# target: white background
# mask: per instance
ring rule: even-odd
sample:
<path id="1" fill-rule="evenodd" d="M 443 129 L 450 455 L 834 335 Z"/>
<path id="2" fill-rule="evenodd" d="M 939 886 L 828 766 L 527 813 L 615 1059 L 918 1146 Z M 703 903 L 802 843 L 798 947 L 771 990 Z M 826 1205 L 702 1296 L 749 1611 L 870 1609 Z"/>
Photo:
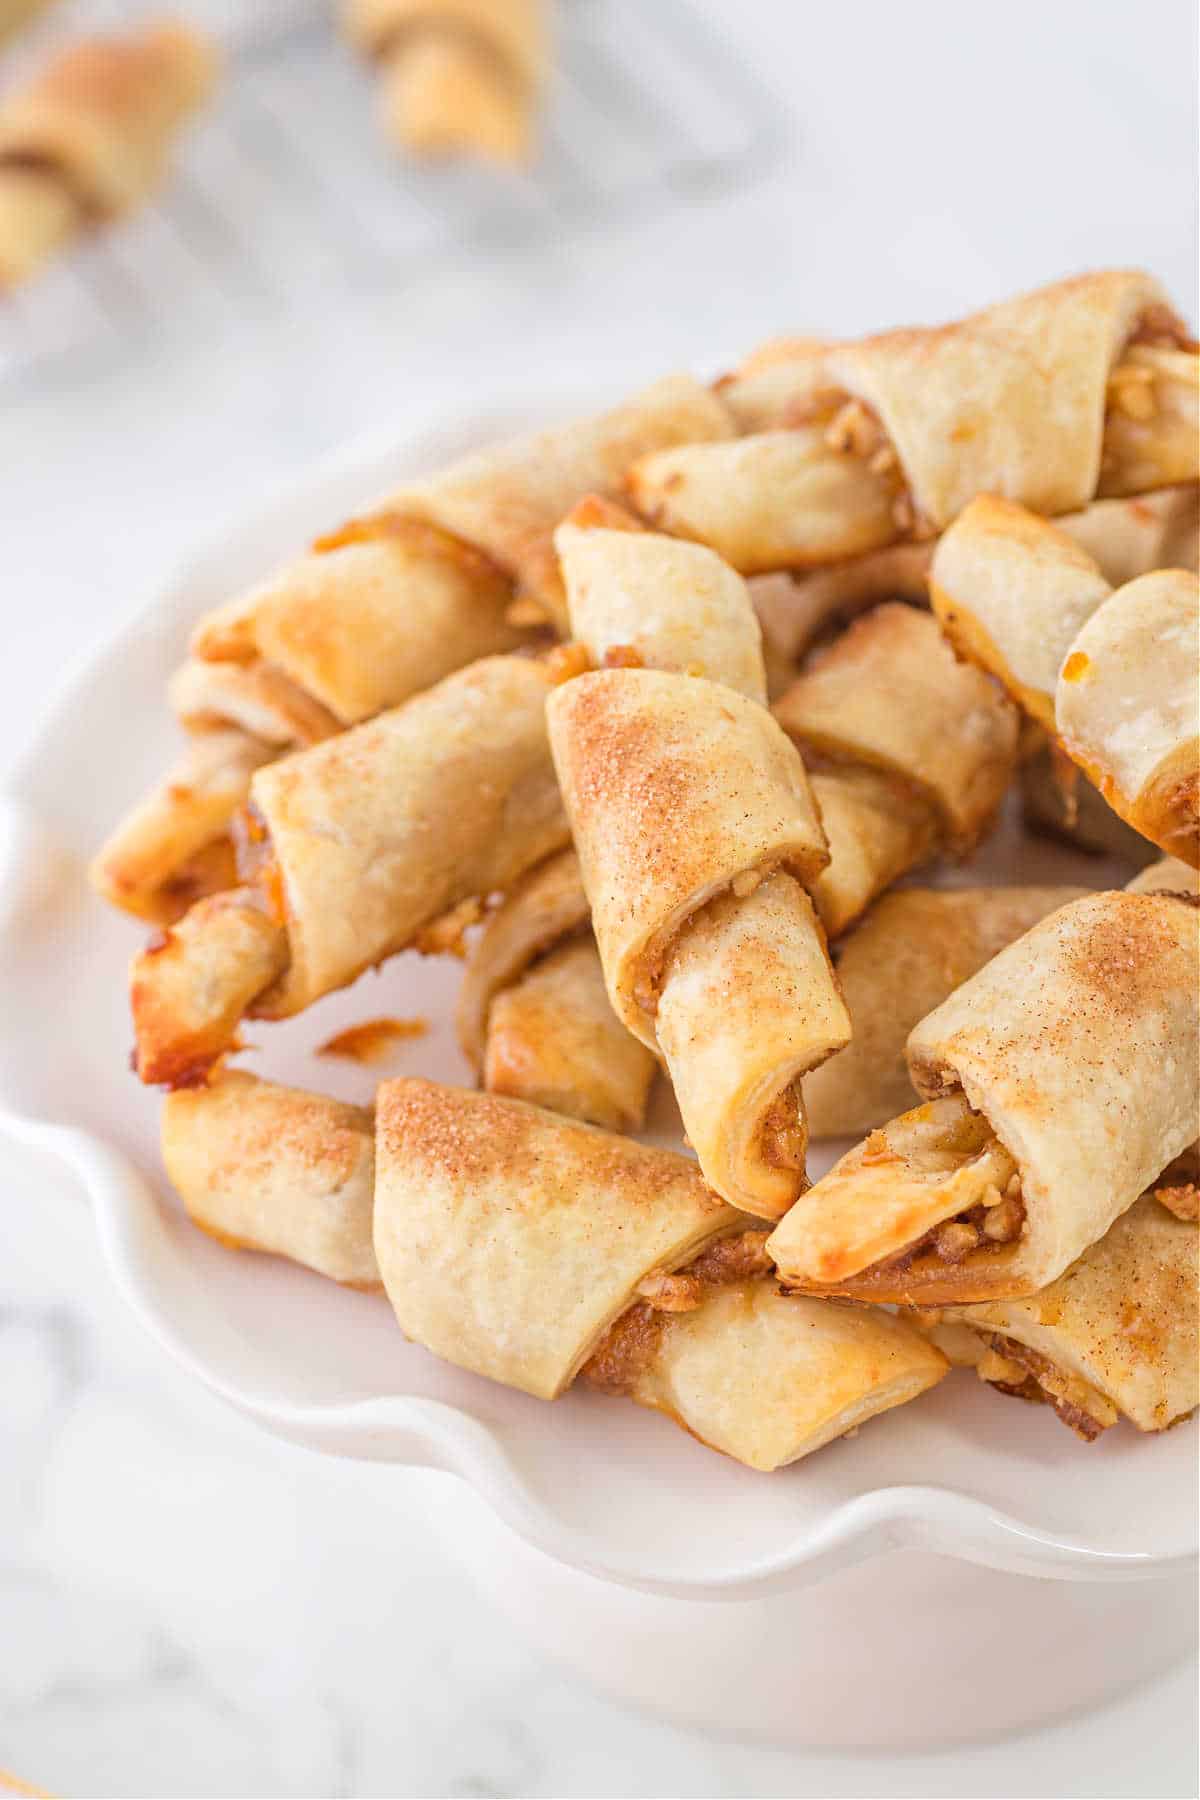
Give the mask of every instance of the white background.
<path id="1" fill-rule="evenodd" d="M 46 383 L 0 411 L 1 767 L 20 751 L 54 681 L 141 600 L 181 551 L 317 457 L 361 432 L 394 431 L 520 387 L 627 372 L 630 383 L 674 365 L 709 366 L 777 329 L 856 329 L 942 317 L 1060 274 L 1103 263 L 1148 264 L 1196 316 L 1194 10 L 1183 0 L 1013 0 L 996 10 L 958 0 L 690 1 L 753 62 L 791 113 L 791 145 L 770 176 L 739 194 L 450 273 L 368 301 L 315 296 L 293 324 L 145 354 L 139 365 Z M 321 1461 L 267 1441 L 159 1361 L 108 1291 L 80 1205 L 43 1170 L 2 1152 L 0 1198 L 0 1764 L 58 1794 L 1184 1795 L 1195 1791 L 1194 1670 L 1097 1716 L 1015 1743 L 916 1759 L 807 1758 L 702 1739 L 621 1712 L 535 1660 L 436 1549 L 425 1519 L 437 1496 L 425 1477 Z"/>

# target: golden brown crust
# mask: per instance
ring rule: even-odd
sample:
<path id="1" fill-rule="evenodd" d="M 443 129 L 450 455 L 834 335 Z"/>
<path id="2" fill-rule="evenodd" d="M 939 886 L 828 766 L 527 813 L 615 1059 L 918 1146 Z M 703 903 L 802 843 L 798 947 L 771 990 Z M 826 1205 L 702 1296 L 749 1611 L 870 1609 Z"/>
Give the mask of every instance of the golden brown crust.
<path id="1" fill-rule="evenodd" d="M 380 1278 L 372 1244 L 374 1160 L 373 1122 L 370 1112 L 320 1095 L 264 1082 L 242 1071 L 226 1070 L 209 1085 L 169 1095 L 162 1111 L 162 1145 L 167 1171 L 194 1222 L 227 1247 L 262 1251 L 287 1257 L 340 1282 L 357 1287 L 379 1288 Z"/>
<path id="2" fill-rule="evenodd" d="M 914 1087 L 934 1104 L 890 1123 L 885 1135 L 933 1133 L 915 1160 L 894 1156 L 895 1169 L 876 1167 L 872 1137 L 851 1152 L 798 1203 L 771 1241 L 785 1279 L 809 1291 L 917 1305 L 1007 1300 L 1041 1290 L 1104 1234 L 1170 1161 L 1193 1141 L 1200 1106 L 1197 983 L 1200 955 L 1196 907 L 1178 896 L 1102 892 L 1073 901 L 1032 927 L 927 1015 L 908 1036 L 907 1056 Z M 934 1225 L 982 1199 L 981 1182 L 1004 1184 L 1014 1164 L 1025 1209 L 1025 1226 L 1016 1242 L 980 1243 L 960 1259 L 937 1254 L 933 1245 L 916 1257 L 902 1256 Z M 987 1141 L 945 1139 L 945 1129 L 966 1118 Z"/>
<path id="3" fill-rule="evenodd" d="M 556 533 L 575 631 L 594 658 L 617 651 L 613 665 L 566 682 L 547 706 L 553 752 L 578 851 L 608 991 L 620 1020 L 666 1060 L 688 1136 L 708 1181 L 731 1202 L 762 1216 L 775 1217 L 803 1185 L 805 1133 L 797 1077 L 845 1041 L 848 1025 L 806 887 L 828 858 L 802 761 L 766 710 L 760 634 L 745 584 L 712 550 L 650 533 L 586 525 L 577 518 Z"/>
<path id="4" fill-rule="evenodd" d="M 794 357 L 775 355 L 722 384 L 722 398 L 743 426 L 752 431 L 832 419 L 851 401 L 857 403 L 891 449 L 913 499 L 913 516 L 940 531 L 979 493 L 998 493 L 1044 514 L 1072 513 L 1101 493 L 1131 492 L 1197 476 L 1195 430 L 1185 442 L 1189 375 L 1181 368 L 1171 393 L 1183 391 L 1177 413 L 1162 405 L 1163 423 L 1144 432 L 1162 451 L 1155 456 L 1140 440 L 1136 460 L 1124 440 L 1126 420 L 1118 411 L 1112 442 L 1105 435 L 1110 376 L 1130 348 L 1136 362 L 1151 320 L 1152 353 L 1183 356 L 1191 372 L 1196 360 L 1181 349 L 1187 333 L 1155 281 L 1138 271 L 1105 270 L 1070 279 L 1014 298 L 947 326 L 893 331 L 820 349 L 804 343 Z M 1045 407 L 1044 393 L 1052 383 L 1058 404 Z"/>
<path id="5" fill-rule="evenodd" d="M 197 1071 L 228 1047 L 241 1015 L 287 1017 L 404 946 L 458 903 L 502 889 L 564 841 L 566 830 L 545 733 L 546 674 L 533 661 L 503 656 L 472 665 L 394 712 L 259 770 L 253 783 L 245 869 L 256 891 L 235 896 L 226 909 L 220 896 L 193 909 L 172 932 L 169 957 L 140 958 L 134 970 L 134 1008 L 143 1078 L 169 1081 Z"/>
<path id="6" fill-rule="evenodd" d="M 414 1081 L 384 1083 L 378 1098 L 375 1246 L 389 1296 L 406 1333 L 447 1359 L 547 1398 L 568 1386 L 611 1322 L 635 1300 L 638 1283 L 654 1271 L 677 1269 L 709 1241 L 739 1229 L 740 1218 L 706 1187 L 694 1162 L 511 1100 Z"/>
<path id="7" fill-rule="evenodd" d="M 196 903 L 177 924 L 156 935 L 131 964 L 130 1001 L 136 1039 L 135 1068 L 142 1082 L 180 1087 L 202 1083 L 213 1063 L 234 1044 L 238 1025 L 252 1001 L 285 969 L 288 951 L 286 934 L 253 890 L 244 888 L 209 896 Z"/>
<path id="8" fill-rule="evenodd" d="M 158 924 L 173 923 L 193 900 L 236 884 L 229 833 L 234 814 L 247 798 L 252 773 L 272 755 L 268 747 L 238 731 L 226 729 L 193 735 L 180 762 L 163 783 L 132 811 L 97 853 L 88 870 L 93 890 L 125 911 Z"/>
<path id="9" fill-rule="evenodd" d="M 492 998 L 481 1078 L 489 1091 L 522 1099 L 617 1132 L 640 1129 L 657 1064 L 653 1053 L 627 1031 L 614 1014 L 606 992 L 601 964 L 589 930 L 556 945 Z"/>
<path id="10" fill-rule="evenodd" d="M 484 1057 L 490 1008 L 497 995 L 520 979 L 522 973 L 557 944 L 586 930 L 590 924 L 590 912 L 575 850 L 566 849 L 544 861 L 515 884 L 499 906 L 490 912 L 470 954 L 455 1008 L 459 1043 L 478 1074 Z"/>
<path id="11" fill-rule="evenodd" d="M 827 857 L 801 765 L 792 747 L 764 709 L 720 684 L 640 669 L 589 673 L 555 691 L 547 707 L 556 764 L 576 836 L 586 889 L 593 897 L 594 925 L 619 1015 L 642 1037 L 652 1036 L 640 995 L 652 994 L 662 956 L 683 919 L 744 872 L 787 868 L 811 878 Z"/>
<path id="12" fill-rule="evenodd" d="M 630 464 L 642 453 L 678 444 L 728 436 L 734 427 L 719 400 L 700 382 L 682 375 L 665 378 L 603 414 L 521 437 L 464 458 L 427 481 L 394 494 L 391 504 L 410 517 L 423 518 L 482 550 L 514 579 L 522 596 L 537 602 L 546 618 L 562 628 L 566 623 L 566 602 L 552 535 L 556 526 L 582 496 L 592 493 L 615 497 Z"/>
<path id="13" fill-rule="evenodd" d="M 1052 1403 L 1062 1400 L 1099 1424 L 1111 1423 L 1116 1408 L 1142 1431 L 1160 1431 L 1195 1408 L 1200 1397 L 1197 1282 L 1198 1242 L 1195 1225 L 1172 1217 L 1151 1198 L 1142 1198 L 1056 1280 L 1028 1298 L 949 1308 L 943 1318 L 992 1340 L 1003 1338 L 1003 1354 L 1033 1375 Z M 1078 1391 L 1086 1383 L 1096 1398 L 1090 1402 Z M 1077 1430 L 1087 1421 L 1068 1416 L 1065 1421 Z"/>
<path id="14" fill-rule="evenodd" d="M 204 618 L 191 636 L 192 669 L 206 672 L 212 693 L 208 705 L 220 707 L 219 681 L 232 679 L 231 664 L 242 682 L 264 670 L 287 680 L 328 723 L 325 731 L 306 730 L 303 714 L 294 733 L 279 732 L 278 741 L 308 742 L 398 704 L 477 658 L 515 649 L 531 636 L 508 622 L 512 583 L 486 556 L 424 522 L 387 512 L 351 522 L 320 540 L 306 556 Z"/>

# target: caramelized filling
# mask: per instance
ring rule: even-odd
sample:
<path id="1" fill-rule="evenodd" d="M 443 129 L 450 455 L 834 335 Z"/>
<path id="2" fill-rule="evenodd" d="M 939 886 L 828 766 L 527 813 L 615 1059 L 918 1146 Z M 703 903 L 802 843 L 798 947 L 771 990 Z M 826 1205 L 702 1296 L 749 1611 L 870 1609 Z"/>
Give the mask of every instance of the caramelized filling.
<path id="1" fill-rule="evenodd" d="M 636 647 L 628 644 L 611 645 L 603 654 L 602 665 L 605 669 L 627 668 L 641 668 L 645 666 L 643 657 Z"/>
<path id="2" fill-rule="evenodd" d="M 448 912 L 421 929 L 412 940 L 411 947 L 420 954 L 429 956 L 450 955 L 462 960 L 467 957 L 466 932 L 482 919 L 485 911 L 485 901 L 476 895 L 461 901 Z"/>
<path id="3" fill-rule="evenodd" d="M 640 519 L 624 506 L 601 495 L 593 493 L 585 496 L 572 507 L 562 522 L 584 529 L 598 528 L 631 532 L 644 532 L 646 528 Z"/>
<path id="4" fill-rule="evenodd" d="M 639 1378 L 654 1359 L 669 1314 L 699 1308 L 711 1292 L 721 1287 L 767 1274 L 772 1266 L 765 1250 L 767 1230 L 751 1230 L 712 1242 L 680 1272 L 652 1272 L 637 1285 L 640 1298 L 608 1328 L 580 1373 L 589 1384 L 611 1394 L 624 1395 L 633 1392 Z"/>
<path id="5" fill-rule="evenodd" d="M 1017 1241 L 1023 1231 L 1026 1215 L 1019 1175 L 1012 1175 L 1002 1193 L 994 1184 L 989 1185 L 980 1201 L 951 1218 L 933 1227 L 895 1256 L 883 1260 L 875 1267 L 898 1271 L 908 1267 L 920 1257 L 932 1256 L 943 1263 L 956 1266 L 974 1252 L 998 1249 Z M 872 1138 L 884 1136 L 878 1132 L 871 1134 Z"/>
<path id="6" fill-rule="evenodd" d="M 760 1155 L 769 1167 L 803 1171 L 806 1165 L 807 1134 L 801 1110 L 801 1096 L 797 1084 L 791 1083 L 777 1096 L 764 1116 L 760 1128 Z"/>
<path id="7" fill-rule="evenodd" d="M 545 656 L 543 663 L 552 685 L 560 685 L 590 670 L 591 662 L 587 649 L 582 643 L 571 642 L 554 646 Z"/>
<path id="8" fill-rule="evenodd" d="M 1155 1199 L 1178 1219 L 1189 1222 L 1197 1222 L 1200 1218 L 1200 1187 L 1194 1182 L 1177 1185 L 1158 1186 L 1151 1190 Z"/>
<path id="9" fill-rule="evenodd" d="M 345 1059 L 361 1064 L 370 1064 L 384 1060 L 397 1043 L 426 1035 L 429 1029 L 428 1021 L 422 1018 L 381 1017 L 360 1023 L 333 1035 L 317 1048 L 317 1056 Z"/>
<path id="10" fill-rule="evenodd" d="M 1084 1441 L 1092 1442 L 1118 1418 L 1116 1407 L 1088 1384 L 1059 1367 L 1048 1358 L 1009 1337 L 997 1334 L 989 1337 L 989 1348 L 981 1359 L 977 1371 L 980 1377 L 1001 1391 L 1020 1398 L 1051 1405 L 1057 1416 Z"/>

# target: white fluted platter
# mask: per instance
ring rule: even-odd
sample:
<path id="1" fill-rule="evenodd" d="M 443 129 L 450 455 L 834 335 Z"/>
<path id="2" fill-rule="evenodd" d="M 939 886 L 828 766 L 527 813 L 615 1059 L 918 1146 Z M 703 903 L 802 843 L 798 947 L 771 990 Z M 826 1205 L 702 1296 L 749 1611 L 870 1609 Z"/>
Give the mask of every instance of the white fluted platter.
<path id="1" fill-rule="evenodd" d="M 754 1474 L 699 1446 L 658 1416 L 586 1391 L 547 1405 L 443 1365 L 399 1334 L 385 1299 L 345 1291 L 280 1261 L 222 1250 L 190 1225 L 164 1179 L 157 1146 L 159 1099 L 132 1076 L 124 966 L 145 931 L 92 898 L 83 879 L 86 860 L 126 806 L 167 767 L 176 747 L 163 689 L 197 617 L 396 484 L 495 434 L 609 399 L 595 394 L 466 421 L 340 458 L 229 529 L 155 591 L 145 610 L 69 681 L 14 776 L 0 820 L 0 1130 L 47 1153 L 47 1180 L 73 1179 L 88 1199 L 113 1280 L 159 1347 L 269 1431 L 327 1453 L 450 1470 L 472 1485 L 505 1525 L 564 1565 L 638 1589 L 687 1599 L 745 1598 L 808 1582 L 902 1545 L 1017 1574 L 1097 1581 L 1183 1574 L 1196 1555 L 1195 1424 L 1149 1439 L 1122 1424 L 1091 1447 L 1079 1444 L 1046 1409 L 1017 1405 L 958 1372 L 927 1397 L 875 1419 L 858 1434 L 773 1477 Z M 405 955 L 284 1025 L 254 1024 L 243 1065 L 265 1075 L 367 1101 L 380 1072 L 315 1057 L 315 1049 L 345 1023 L 382 1014 L 428 1018 L 429 1034 L 406 1042 L 383 1071 L 469 1081 L 450 1019 L 460 965 Z M 1104 866 L 1005 832 L 956 881 L 1120 880 Z M 678 1127 L 667 1096 L 660 1094 L 652 1136 L 670 1142 Z"/>

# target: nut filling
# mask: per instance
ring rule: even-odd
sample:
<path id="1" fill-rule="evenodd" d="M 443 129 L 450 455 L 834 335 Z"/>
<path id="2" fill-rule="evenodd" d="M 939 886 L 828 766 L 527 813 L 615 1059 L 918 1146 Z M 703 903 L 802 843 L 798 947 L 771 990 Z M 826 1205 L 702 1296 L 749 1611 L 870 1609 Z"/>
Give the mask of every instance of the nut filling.
<path id="1" fill-rule="evenodd" d="M 1001 1392 L 1038 1403 L 1048 1403 L 1062 1422 L 1086 1442 L 1091 1442 L 1118 1420 L 1116 1407 L 1089 1384 L 1059 1367 L 1048 1358 L 1009 1337 L 997 1334 L 989 1337 L 989 1345 L 977 1367 L 978 1376 Z"/>
<path id="2" fill-rule="evenodd" d="M 583 1380 L 607 1393 L 622 1395 L 632 1392 L 640 1375 L 651 1364 L 670 1314 L 698 1309 L 711 1292 L 723 1286 L 766 1275 L 773 1267 L 765 1249 L 767 1230 L 750 1230 L 709 1244 L 685 1269 L 672 1273 L 655 1271 L 638 1283 L 639 1299 L 608 1328 L 581 1372 Z"/>
<path id="3" fill-rule="evenodd" d="M 936 536 L 936 530 L 922 513 L 906 481 L 895 448 L 875 410 L 860 399 L 838 392 L 815 394 L 789 411 L 785 422 L 789 426 L 823 425 L 825 446 L 836 455 L 852 456 L 866 464 L 873 474 L 887 479 L 893 490 L 892 519 L 897 535 L 921 541 Z"/>
<path id="4" fill-rule="evenodd" d="M 760 1150 L 763 1162 L 771 1167 L 804 1171 L 806 1165 L 807 1133 L 803 1119 L 801 1094 L 797 1083 L 790 1083 L 774 1100 L 762 1119 L 760 1130 Z"/>
<path id="5" fill-rule="evenodd" d="M 944 1263 L 957 1265 L 973 1252 L 999 1248 L 1015 1242 L 1021 1235 L 1026 1215 L 1019 1175 L 1012 1175 L 1002 1191 L 993 1184 L 988 1187 L 980 1201 L 951 1219 L 932 1228 L 906 1249 L 878 1266 L 893 1269 L 907 1267 L 919 1257 L 931 1254 Z"/>

